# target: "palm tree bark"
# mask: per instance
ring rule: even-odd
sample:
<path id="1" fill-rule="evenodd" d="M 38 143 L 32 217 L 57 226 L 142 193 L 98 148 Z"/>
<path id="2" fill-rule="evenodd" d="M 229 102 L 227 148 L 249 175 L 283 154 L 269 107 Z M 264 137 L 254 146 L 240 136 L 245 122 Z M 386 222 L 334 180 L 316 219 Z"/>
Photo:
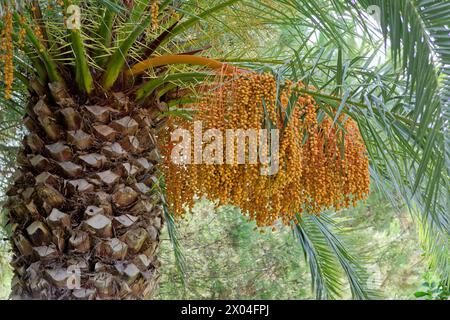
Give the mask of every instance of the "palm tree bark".
<path id="1" fill-rule="evenodd" d="M 140 299 L 151 298 L 157 286 L 159 261 L 156 256 L 162 224 L 162 210 L 160 198 L 153 187 L 158 180 L 155 166 L 159 160 L 155 137 L 157 108 L 137 108 L 124 93 L 117 93 L 101 99 L 94 105 L 79 104 L 60 84 L 50 84 L 53 97 L 33 97 L 30 101 L 24 123 L 30 131 L 23 141 L 23 147 L 18 156 L 19 169 L 12 185 L 7 192 L 8 197 L 9 221 L 13 231 L 11 238 L 14 255 L 12 263 L 15 275 L 13 280 L 11 299 Z"/>

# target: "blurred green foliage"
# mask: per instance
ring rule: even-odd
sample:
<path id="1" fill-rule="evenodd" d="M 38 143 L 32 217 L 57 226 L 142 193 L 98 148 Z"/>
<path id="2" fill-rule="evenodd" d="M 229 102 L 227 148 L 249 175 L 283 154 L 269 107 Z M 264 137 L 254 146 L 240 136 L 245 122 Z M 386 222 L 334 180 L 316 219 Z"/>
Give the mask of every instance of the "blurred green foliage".
<path id="1" fill-rule="evenodd" d="M 422 290 L 414 293 L 415 297 L 422 300 L 450 300 L 450 290 L 446 289 L 445 285 L 441 282 L 435 280 L 432 274 L 426 272 L 423 278 L 424 282 L 422 284 Z"/>
<path id="2" fill-rule="evenodd" d="M 205 201 L 196 204 L 192 215 L 188 215 L 185 220 L 180 221 L 178 226 L 179 238 L 186 261 L 187 272 L 186 279 L 186 288 L 183 287 L 179 274 L 174 263 L 173 252 L 166 230 L 162 237 L 162 247 L 160 251 L 160 255 L 162 262 L 162 281 L 158 298 L 165 299 L 252 299 L 256 298 L 265 299 L 287 299 L 311 297 L 310 286 L 307 270 L 299 258 L 303 256 L 301 250 L 287 229 L 279 226 L 275 232 L 267 230 L 263 234 L 255 230 L 255 223 L 246 221 L 237 208 L 229 207 L 222 207 L 215 213 L 211 203 Z"/>
<path id="3" fill-rule="evenodd" d="M 162 276 L 158 298 L 164 299 L 313 299 L 308 268 L 301 250 L 288 227 L 277 225 L 274 231 L 265 228 L 263 233 L 255 231 L 255 223 L 247 221 L 236 207 L 223 207 L 215 210 L 210 202 L 202 201 L 197 204 L 192 213 L 178 223 L 179 238 L 186 261 L 186 286 L 183 286 L 180 275 L 176 267 L 171 244 L 166 229 L 163 234 L 160 255 L 162 262 Z M 394 210 L 379 193 L 374 192 L 368 200 L 355 208 L 338 213 L 341 228 L 347 231 L 348 239 L 367 263 L 366 267 L 370 274 L 369 280 L 372 287 L 380 289 L 384 299 L 414 299 L 414 292 L 420 288 L 422 274 L 426 272 L 426 264 L 423 259 L 414 226 L 408 213 L 403 210 Z"/>

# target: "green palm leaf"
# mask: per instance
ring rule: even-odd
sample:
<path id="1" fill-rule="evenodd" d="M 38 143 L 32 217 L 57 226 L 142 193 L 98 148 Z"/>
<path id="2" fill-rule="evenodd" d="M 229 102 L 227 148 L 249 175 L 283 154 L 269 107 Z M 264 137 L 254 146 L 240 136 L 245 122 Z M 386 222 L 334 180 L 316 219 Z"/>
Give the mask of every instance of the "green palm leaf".
<path id="1" fill-rule="evenodd" d="M 313 291 L 314 289 L 317 299 L 334 299 L 342 296 L 343 286 L 341 279 L 342 274 L 344 274 L 349 284 L 353 299 L 373 299 L 379 297 L 379 293 L 371 288 L 367 287 L 368 277 L 364 269 L 350 252 L 342 238 L 341 239 L 342 232 L 337 225 L 331 216 L 324 214 L 320 216 L 306 215 L 301 217 L 297 216 L 298 224 L 293 225 L 294 234 L 298 240 L 305 254 L 305 258 L 309 265 L 311 274 Z"/>

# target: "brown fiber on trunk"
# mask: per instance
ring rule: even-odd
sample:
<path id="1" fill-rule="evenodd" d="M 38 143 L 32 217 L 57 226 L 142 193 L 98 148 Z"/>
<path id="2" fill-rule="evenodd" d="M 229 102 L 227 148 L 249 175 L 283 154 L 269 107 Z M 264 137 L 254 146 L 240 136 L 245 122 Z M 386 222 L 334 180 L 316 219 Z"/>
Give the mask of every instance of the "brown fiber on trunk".
<path id="1" fill-rule="evenodd" d="M 159 244 L 159 237 L 162 226 L 162 208 L 159 196 L 152 187 L 157 175 L 155 165 L 158 160 L 154 137 L 154 110 L 138 108 L 129 103 L 122 93 L 115 94 L 109 99 L 95 105 L 80 105 L 59 85 L 54 83 L 50 85 L 54 99 L 38 98 L 28 107 L 24 123 L 31 132 L 23 141 L 23 150 L 19 153 L 20 167 L 8 192 L 9 222 L 13 228 L 12 242 L 14 254 L 12 264 L 15 275 L 12 286 L 12 299 L 150 299 L 157 285 L 159 263 L 155 254 Z"/>

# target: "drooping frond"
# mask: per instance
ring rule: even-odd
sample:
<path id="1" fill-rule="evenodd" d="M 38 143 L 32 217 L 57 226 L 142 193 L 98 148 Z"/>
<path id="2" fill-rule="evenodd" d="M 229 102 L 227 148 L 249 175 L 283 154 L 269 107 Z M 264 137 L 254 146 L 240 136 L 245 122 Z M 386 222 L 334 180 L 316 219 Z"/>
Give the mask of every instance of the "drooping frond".
<path id="1" fill-rule="evenodd" d="M 338 228 L 336 223 L 331 216 L 325 214 L 320 216 L 306 215 L 297 217 L 298 223 L 293 226 L 295 235 L 304 251 L 305 258 L 310 267 L 312 283 L 317 299 L 323 299 L 336 298 L 342 295 L 342 290 L 341 275 L 344 274 L 348 282 L 352 295 L 353 299 L 373 299 L 379 297 L 379 293 L 375 290 L 367 286 L 368 280 L 368 276 L 364 269 L 350 252 L 345 243 L 338 235 L 343 232 Z"/>

